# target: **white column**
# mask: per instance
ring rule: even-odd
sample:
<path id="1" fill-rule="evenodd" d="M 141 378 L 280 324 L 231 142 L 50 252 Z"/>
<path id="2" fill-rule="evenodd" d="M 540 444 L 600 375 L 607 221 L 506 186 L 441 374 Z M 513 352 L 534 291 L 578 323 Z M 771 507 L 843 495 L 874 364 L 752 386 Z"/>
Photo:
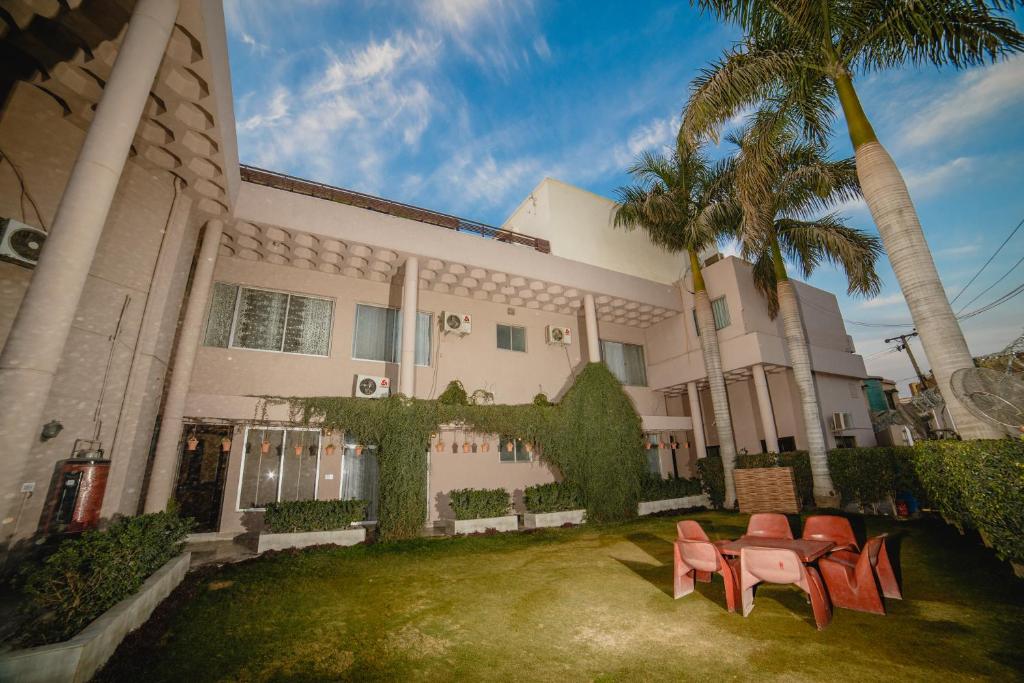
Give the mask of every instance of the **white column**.
<path id="1" fill-rule="evenodd" d="M 764 368 L 762 364 L 752 365 L 752 372 L 766 446 L 768 452 L 779 453 L 779 448 L 777 432 L 767 379 Z"/>
<path id="2" fill-rule="evenodd" d="M 166 47 L 178 10 L 178 0 L 137 0 L 114 65 L 59 204 L 47 240 L 0 357 L 0 443 L 4 444 L 6 468 L 3 507 L 7 508 L 16 497 L 25 473 L 30 451 L 37 438 L 50 391 L 78 306 L 139 120 Z M 47 482 L 36 482 L 36 491 L 44 490 Z M 11 516 L 4 514 L 5 530 Z"/>
<path id="3" fill-rule="evenodd" d="M 687 382 L 687 388 L 693 432 L 694 433 L 695 451 L 698 458 L 702 458 L 706 456 L 706 444 L 699 396 L 696 382 Z"/>
<path id="4" fill-rule="evenodd" d="M 585 294 L 583 302 L 584 304 L 584 312 L 588 346 L 588 362 L 599 362 L 601 358 L 598 327 L 595 302 L 592 294 Z"/>
<path id="5" fill-rule="evenodd" d="M 159 433 L 143 511 L 147 513 L 165 510 L 172 495 L 178 462 L 179 448 L 185 405 L 210 293 L 218 250 L 223 229 L 222 221 L 215 219 L 207 222 L 200 249 L 183 320 L 178 336 L 176 349 L 161 420 Z"/>
<path id="6" fill-rule="evenodd" d="M 412 399 L 415 395 L 415 351 L 419 277 L 418 272 L 418 259 L 412 255 L 406 258 L 402 300 L 402 330 L 399 391 Z"/>

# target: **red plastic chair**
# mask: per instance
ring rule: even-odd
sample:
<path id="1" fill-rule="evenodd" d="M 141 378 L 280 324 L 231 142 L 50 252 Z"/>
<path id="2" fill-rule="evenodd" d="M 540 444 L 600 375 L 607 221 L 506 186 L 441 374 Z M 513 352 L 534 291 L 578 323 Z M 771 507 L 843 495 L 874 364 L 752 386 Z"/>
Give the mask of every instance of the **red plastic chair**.
<path id="1" fill-rule="evenodd" d="M 817 629 L 822 630 L 830 623 L 832 615 L 831 603 L 816 569 L 803 564 L 796 552 L 788 549 L 743 547 L 740 554 L 740 583 L 742 612 L 744 617 L 748 616 L 753 607 L 754 587 L 761 582 L 781 584 L 794 584 L 801 588 L 810 598 Z"/>
<path id="2" fill-rule="evenodd" d="M 689 540 L 708 541 L 709 539 L 700 524 L 694 520 L 682 520 L 677 523 L 677 540 Z"/>
<path id="3" fill-rule="evenodd" d="M 785 515 L 778 513 L 756 513 L 751 515 L 745 535 L 769 538 L 773 538 L 794 539 L 788 520 Z"/>
<path id="4" fill-rule="evenodd" d="M 724 557 L 716 545 L 706 540 L 677 540 L 674 545 L 674 598 L 677 599 L 693 592 L 695 578 L 704 581 L 703 576 L 707 577 L 706 581 L 710 582 L 712 574 L 717 573 L 723 577 L 728 612 L 735 612 L 738 589 L 736 573 L 738 562 Z"/>
<path id="5" fill-rule="evenodd" d="M 859 546 L 849 521 L 844 517 L 832 515 L 815 515 L 807 518 L 805 522 L 802 537 L 804 539 L 824 541 L 831 541 L 837 545 L 829 552 L 835 552 L 841 550 L 851 550 L 855 552 L 859 551 Z"/>
<path id="6" fill-rule="evenodd" d="M 837 552 L 819 561 L 820 570 L 833 602 L 837 607 L 885 615 L 882 596 L 895 599 L 903 599 L 885 548 L 885 534 L 869 539 L 862 553 L 846 551 Z"/>

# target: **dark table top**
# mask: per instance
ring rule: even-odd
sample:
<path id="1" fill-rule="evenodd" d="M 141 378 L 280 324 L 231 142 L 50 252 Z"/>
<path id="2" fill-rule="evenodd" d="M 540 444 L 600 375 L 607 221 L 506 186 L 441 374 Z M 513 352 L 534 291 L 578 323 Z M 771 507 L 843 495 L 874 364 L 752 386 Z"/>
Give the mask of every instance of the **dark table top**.
<path id="1" fill-rule="evenodd" d="M 729 556 L 739 556 L 743 547 L 783 548 L 795 551 L 804 563 L 812 562 L 824 555 L 835 546 L 835 542 L 819 540 L 771 538 L 755 536 L 744 536 L 739 539 L 717 545 L 723 554 Z"/>

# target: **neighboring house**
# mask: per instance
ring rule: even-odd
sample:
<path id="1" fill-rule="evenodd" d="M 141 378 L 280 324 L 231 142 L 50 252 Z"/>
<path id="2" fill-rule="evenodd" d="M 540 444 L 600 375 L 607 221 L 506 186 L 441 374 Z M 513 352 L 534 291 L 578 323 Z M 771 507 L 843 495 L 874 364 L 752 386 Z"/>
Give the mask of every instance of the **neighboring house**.
<path id="1" fill-rule="evenodd" d="M 538 391 L 558 400 L 582 364 L 603 360 L 623 382 L 652 442 L 677 442 L 680 447 L 647 450 L 652 473 L 692 477 L 695 459 L 718 450 L 684 254 L 664 254 L 639 234 L 611 227 L 612 201 L 552 179 L 543 180 L 501 228 L 239 165 L 221 5 L 209 0 L 182 0 L 166 50 L 159 40 L 142 40 L 134 49 L 163 51 L 154 81 L 138 73 L 116 86 L 147 101 L 137 128 L 91 125 L 125 35 L 89 31 L 88 3 L 45 18 L 29 14 L 3 40 L 24 59 L 0 112 L 0 149 L 15 166 L 0 164 L 0 216 L 37 227 L 57 226 L 99 236 L 44 247 L 37 267 L 25 262 L 0 262 L 1 395 L 8 409 L 0 419 L 8 467 L 0 497 L 3 541 L 32 537 L 59 512 L 63 470 L 55 469 L 82 439 L 95 440 L 109 459 L 101 517 L 162 509 L 172 497 L 208 531 L 230 532 L 259 527 L 261 507 L 274 500 L 375 496 L 375 449 L 300 425 L 284 406 L 263 407 L 255 396 L 352 396 L 359 376 L 385 377 L 399 392 L 434 399 L 452 379 L 492 393 L 497 403 L 528 403 Z M 750 265 L 738 258 L 704 255 L 738 447 L 751 452 L 805 448 L 802 419 L 780 320 L 772 320 L 752 281 Z M 829 447 L 870 446 L 876 442 L 862 388 L 866 375 L 832 294 L 798 283 Z M 513 492 L 556 476 L 525 444 L 448 428 L 440 430 L 430 460 L 430 519 L 446 513 L 446 492 L 461 487 L 506 487 Z M 82 205 L 63 198 L 69 178 L 100 188 L 110 173 L 75 161 L 114 148 L 119 141 L 133 145 L 109 205 L 98 190 Z M 67 51 L 36 56 L 29 47 L 56 23 L 71 37 Z M 446 332 L 442 322 L 451 314 L 472 319 L 472 333 Z M 553 343 L 550 328 L 569 329 L 571 344 Z M 136 53 L 131 68 L 140 71 L 146 55 Z M 165 5 L 140 0 L 136 8 Z M 92 264 L 78 275 L 74 264 Z"/>

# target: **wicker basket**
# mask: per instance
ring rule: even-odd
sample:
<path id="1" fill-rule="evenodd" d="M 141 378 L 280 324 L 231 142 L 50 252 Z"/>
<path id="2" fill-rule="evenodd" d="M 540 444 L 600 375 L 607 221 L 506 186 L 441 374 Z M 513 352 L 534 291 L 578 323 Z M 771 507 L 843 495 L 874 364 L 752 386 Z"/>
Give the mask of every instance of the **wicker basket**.
<path id="1" fill-rule="evenodd" d="M 771 467 L 767 468 L 735 469 L 733 473 L 736 492 L 740 511 L 744 513 L 774 512 L 791 513 L 800 513 L 800 505 L 796 489 L 795 479 L 792 467 Z"/>

